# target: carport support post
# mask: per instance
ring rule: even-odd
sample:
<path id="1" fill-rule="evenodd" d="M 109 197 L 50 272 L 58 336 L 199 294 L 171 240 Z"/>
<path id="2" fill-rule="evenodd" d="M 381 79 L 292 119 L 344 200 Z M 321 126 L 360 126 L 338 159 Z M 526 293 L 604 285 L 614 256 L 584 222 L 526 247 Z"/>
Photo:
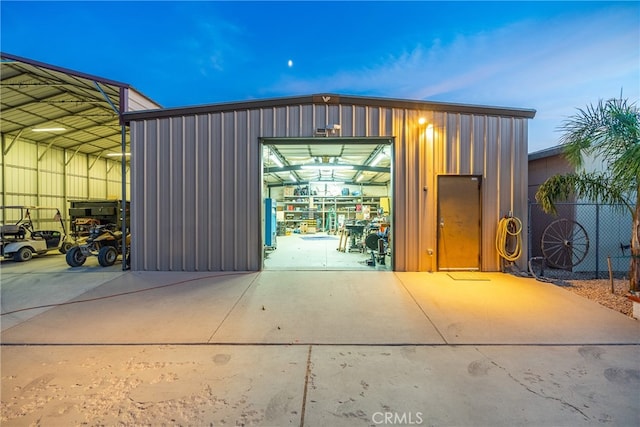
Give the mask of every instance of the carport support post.
<path id="1" fill-rule="evenodd" d="M 0 148 L 2 151 L 2 168 L 1 173 L 2 181 L 1 190 L 2 194 L 1 195 L 2 199 L 1 200 L 2 206 L 6 206 L 6 168 L 5 163 L 6 165 L 5 147 L 6 143 L 5 134 L 1 132 L 0 136 L 1 140 L 1 144 Z M 3 209 L 3 215 L 2 220 L 4 223 L 5 219 L 4 214 L 4 210 Z"/>
<path id="2" fill-rule="evenodd" d="M 123 271 L 127 270 L 127 265 L 126 261 L 127 257 L 126 236 L 127 232 L 126 227 L 126 158 L 125 154 L 126 152 L 126 129 L 123 122 L 121 125 L 121 165 L 122 198 L 121 203 L 121 222 L 122 240 L 121 244 L 122 250 L 122 269 Z"/>

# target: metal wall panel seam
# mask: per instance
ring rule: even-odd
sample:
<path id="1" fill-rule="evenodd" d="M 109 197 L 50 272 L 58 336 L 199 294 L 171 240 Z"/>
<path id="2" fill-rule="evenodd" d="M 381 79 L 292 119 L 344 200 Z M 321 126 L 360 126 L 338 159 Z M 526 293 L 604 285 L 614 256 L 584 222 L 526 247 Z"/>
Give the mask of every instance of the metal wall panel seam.
<path id="1" fill-rule="evenodd" d="M 147 142 L 146 150 L 155 153 L 156 158 L 154 160 L 155 171 L 153 183 L 156 187 L 156 202 L 158 206 L 157 212 L 163 212 L 165 219 L 169 221 L 169 227 L 171 227 L 171 219 L 169 209 L 171 202 L 171 183 L 167 180 L 167 188 L 164 187 L 160 174 L 166 162 L 166 168 L 163 173 L 168 174 L 170 170 L 171 154 L 170 150 L 171 144 L 171 119 L 160 119 L 155 124 L 155 131 L 151 140 L 147 134 L 146 144 Z M 172 249 L 171 245 L 171 241 L 165 242 L 169 237 L 169 231 L 162 233 L 162 221 L 156 221 L 157 234 L 153 237 L 156 244 L 153 249 L 154 269 L 159 270 L 163 270 L 163 250 L 170 254 Z M 151 149 L 150 144 L 153 144 L 153 152 Z M 145 203 L 146 209 L 149 209 L 147 203 Z M 163 128 L 167 129 L 163 133 Z M 151 260 L 147 260 L 148 265 Z"/>
<path id="2" fill-rule="evenodd" d="M 174 235 L 174 230 L 175 222 L 174 213 L 172 208 L 176 205 L 175 199 L 177 190 L 175 187 L 174 180 L 170 178 L 169 183 L 169 228 L 168 232 L 169 236 L 170 254 L 168 261 L 169 271 L 175 271 L 175 266 L 174 264 L 178 257 L 174 256 L 177 240 Z M 171 178 L 178 175 L 174 173 L 174 165 L 175 161 L 173 148 L 174 142 L 174 120 L 177 119 L 173 117 L 168 120 L 169 127 L 168 132 L 169 136 L 167 152 L 168 150 L 169 164 L 168 173 Z"/>
<path id="3" fill-rule="evenodd" d="M 402 152 L 401 161 L 401 167 L 394 173 L 398 178 L 398 184 L 403 184 L 396 186 L 396 196 L 401 207 L 403 208 L 402 213 L 397 220 L 399 230 L 403 230 L 398 234 L 399 238 L 395 240 L 402 249 L 402 271 L 409 271 L 408 266 L 411 260 L 408 260 L 409 252 L 407 246 L 408 242 L 409 224 L 409 209 L 407 205 L 408 200 L 406 187 L 407 185 L 407 176 L 408 162 L 405 148 L 407 143 L 405 130 L 406 126 L 406 109 L 399 109 L 399 117 L 397 128 L 400 140 L 400 145 L 403 149 L 398 151 Z"/>
<path id="4" fill-rule="evenodd" d="M 208 127 L 207 144 L 207 160 L 208 168 L 207 172 L 208 194 L 208 213 L 207 230 L 208 242 L 213 242 L 214 230 L 215 223 L 213 220 L 213 200 L 214 200 L 212 192 L 215 187 L 212 173 L 213 167 L 213 136 L 214 132 L 213 127 L 214 120 L 213 119 L 213 114 L 209 113 L 207 127 Z M 211 248 L 212 244 L 208 244 L 208 259 L 207 264 L 208 270 L 214 270 L 213 259 L 216 251 Z"/>
<path id="5" fill-rule="evenodd" d="M 234 230 L 236 235 L 234 239 L 233 239 L 235 247 L 233 265 L 233 271 L 239 271 L 239 264 L 242 253 L 242 246 L 247 244 L 246 240 L 242 243 L 239 242 L 243 239 L 239 238 L 241 232 L 242 216 L 243 211 L 241 202 L 240 189 L 240 175 L 248 173 L 240 168 L 242 159 L 240 152 L 241 147 L 240 144 L 240 124 L 238 118 L 239 114 L 237 110 L 233 112 L 233 145 L 235 154 L 233 163 L 235 171 L 234 178 L 234 198 L 235 214 L 233 217 L 235 224 Z M 285 120 L 287 120 L 287 107 L 285 109 Z"/>
<path id="6" fill-rule="evenodd" d="M 285 136 L 288 137 L 290 136 L 290 116 L 289 118 L 290 110 L 290 106 L 286 106 L 285 109 Z"/>
<path id="7" fill-rule="evenodd" d="M 201 199 L 200 195 L 201 189 L 199 183 L 199 164 L 198 159 L 201 158 L 198 147 L 201 144 L 199 132 L 199 115 L 195 114 L 193 117 L 194 123 L 194 142 L 193 146 L 194 154 L 194 200 L 195 205 L 194 226 L 193 238 L 194 242 L 195 256 L 194 265 L 195 271 L 200 271 L 201 245 L 201 240 L 198 235 L 197 231 L 200 229 L 201 215 L 200 203 Z"/>
<path id="8" fill-rule="evenodd" d="M 502 119 L 505 120 L 509 120 L 511 125 L 509 138 L 510 142 L 510 156 L 511 154 L 510 163 L 510 212 L 514 214 L 514 208 L 515 202 L 514 200 L 515 196 L 514 192 L 515 188 L 514 184 L 515 174 L 515 156 L 516 146 L 514 136 L 514 121 L 512 117 L 508 119 Z"/>
<path id="9" fill-rule="evenodd" d="M 234 110 L 232 115 L 233 121 L 233 160 L 232 165 L 235 172 L 233 179 L 234 190 L 233 194 L 234 204 L 234 211 L 235 215 L 233 215 L 234 221 L 234 230 L 239 230 L 239 227 L 241 219 L 239 214 L 240 210 L 239 199 L 239 178 L 238 176 L 240 172 L 239 167 L 240 157 L 238 152 L 239 148 L 237 110 Z M 234 239 L 233 264 L 233 271 L 238 271 L 238 263 L 240 247 L 237 243 L 238 239 Z M 277 107 L 274 112 L 274 126 L 277 126 Z"/>
<path id="10" fill-rule="evenodd" d="M 206 160 L 205 164 L 210 164 L 205 170 L 207 195 L 206 200 L 206 219 L 204 223 L 206 227 L 204 235 L 206 235 L 208 244 L 203 247 L 206 248 L 206 271 L 212 271 L 211 259 L 212 255 L 211 253 L 212 231 L 212 205 L 211 184 L 212 180 L 211 173 L 211 165 L 209 161 L 211 157 L 211 113 L 207 113 L 204 117 L 206 118 L 203 125 L 206 129 L 206 139 L 201 134 L 202 141 L 205 145 L 205 152 L 203 156 L 203 161 Z"/>
<path id="11" fill-rule="evenodd" d="M 224 200 L 223 191 L 223 170 L 222 166 L 224 151 L 224 144 L 222 144 L 223 121 L 222 112 L 217 112 L 212 117 L 211 135 L 212 147 L 210 166 L 215 172 L 213 179 L 215 184 L 212 187 L 217 197 L 217 205 L 212 207 L 213 211 L 217 214 L 215 220 L 214 237 L 217 233 L 218 238 L 222 240 L 224 230 L 223 226 L 224 216 L 224 211 L 222 204 Z M 214 270 L 223 271 L 224 254 L 219 245 L 215 245 L 215 250 L 212 254 L 212 258 L 214 265 Z"/>
<path id="12" fill-rule="evenodd" d="M 419 210 L 417 213 L 419 230 L 418 235 L 418 270 L 423 271 L 426 267 L 427 260 L 425 256 L 427 250 L 426 245 L 429 243 L 425 241 L 426 227 L 426 191 L 420 191 L 420 187 L 426 187 L 426 179 L 427 172 L 426 167 L 427 161 L 426 157 L 427 149 L 427 141 L 426 128 L 423 132 L 422 126 L 419 124 L 417 137 L 418 153 L 418 157 L 420 164 L 418 170 L 418 192 Z M 420 111 L 418 117 L 422 116 Z"/>
<path id="13" fill-rule="evenodd" d="M 247 271 L 253 266 L 258 267 L 256 258 L 257 254 L 256 247 L 262 247 L 261 234 L 261 229 L 256 230 L 254 227 L 256 215 L 262 218 L 261 210 L 263 193 L 259 179 L 255 179 L 254 176 L 260 168 L 261 145 L 257 137 L 254 138 L 251 128 L 252 115 L 246 110 L 242 121 L 243 137 L 247 146 L 244 164 L 245 170 L 245 177 L 247 189 L 245 202 L 248 207 L 245 214 L 246 233 L 248 242 L 245 248 L 245 259 L 241 271 Z M 287 111 L 287 128 L 292 127 L 295 112 L 292 109 L 292 105 Z M 253 166 L 255 161 L 258 166 Z"/>
<path id="14" fill-rule="evenodd" d="M 303 108 L 302 106 L 298 106 L 298 131 L 296 136 L 300 136 L 304 134 L 303 123 Z"/>
<path id="15" fill-rule="evenodd" d="M 134 209 L 139 212 L 136 216 L 138 217 L 138 225 L 142 224 L 143 231 L 143 235 L 140 240 L 145 242 L 145 248 L 154 248 L 154 250 L 143 250 L 144 257 L 136 257 L 142 260 L 145 272 L 152 269 L 151 260 L 154 259 L 153 268 L 160 271 L 160 257 L 158 247 L 162 229 L 160 220 L 156 220 L 156 223 L 148 224 L 142 218 L 153 208 L 157 213 L 162 212 L 161 201 L 161 187 L 156 181 L 152 188 L 148 171 L 156 175 L 161 165 L 160 156 L 160 119 L 147 122 L 145 120 L 142 139 L 143 145 L 136 145 L 136 149 L 140 147 L 140 153 L 132 152 L 135 164 L 140 164 L 136 160 L 139 156 L 142 160 L 144 169 L 140 172 L 144 183 L 143 192 L 138 196 L 144 201 L 138 208 L 135 205 L 136 200 L 131 200 L 134 204 Z M 155 128 L 156 139 L 154 143 L 156 149 L 152 152 L 148 146 L 152 144 L 149 140 L 149 128 Z M 154 206 L 150 205 L 150 201 L 143 194 L 155 194 Z M 149 157 L 155 153 L 155 162 Z M 150 245 L 152 237 L 155 244 Z M 155 230 L 151 229 L 151 225 L 155 225 Z M 166 212 L 164 217 L 166 220 Z"/>
<path id="16" fill-rule="evenodd" d="M 149 176 L 145 173 L 145 185 L 147 186 L 146 195 L 152 191 L 156 192 L 155 202 L 155 206 L 150 206 L 145 199 L 144 210 L 145 214 L 150 214 L 149 210 L 155 208 L 156 212 L 164 212 L 164 217 L 160 220 L 155 220 L 156 231 L 154 235 L 145 233 L 145 241 L 151 241 L 152 238 L 154 243 L 151 247 L 155 249 L 145 254 L 144 260 L 146 269 L 151 269 L 151 256 L 154 260 L 153 269 L 158 270 L 165 270 L 168 266 L 162 266 L 161 250 L 160 250 L 163 237 L 162 228 L 163 226 L 162 221 L 171 221 L 166 212 L 163 211 L 162 200 L 162 187 L 159 182 L 159 173 L 161 169 L 162 161 L 163 142 L 161 136 L 161 122 L 168 122 L 166 119 L 162 120 L 158 119 L 150 123 L 155 129 L 154 140 L 150 140 L 150 135 L 147 127 L 145 130 L 144 144 L 144 153 L 141 153 L 144 157 L 146 163 L 145 167 L 149 170 L 153 169 L 153 174 L 156 178 L 153 182 L 152 188 Z M 155 153 L 156 161 L 152 163 L 148 153 Z M 140 220 L 144 223 L 145 231 L 150 230 L 145 221 Z M 152 152 L 149 146 L 153 143 L 156 149 Z M 164 156 L 166 163 L 170 161 L 169 156 Z M 169 246 L 164 250 L 171 250 Z M 166 195 L 167 201 L 170 195 Z M 169 138 L 170 134 L 165 137 Z"/>
<path id="17" fill-rule="evenodd" d="M 226 146 L 224 143 L 224 137 L 225 127 L 224 112 L 220 112 L 220 127 L 219 132 L 220 156 L 219 160 L 220 164 L 218 169 L 220 172 L 220 177 L 219 181 L 220 187 L 220 198 L 221 202 L 220 213 L 220 236 L 224 236 L 224 225 L 226 221 L 224 206 L 224 199 L 225 173 L 226 171 L 224 167 L 225 165 L 224 159 Z M 225 259 L 226 251 L 220 250 L 220 257 L 219 262 L 221 271 L 225 271 Z"/>
<path id="18" fill-rule="evenodd" d="M 186 136 L 185 115 L 182 115 L 177 119 L 180 124 L 180 141 L 176 141 L 173 143 L 180 142 L 179 149 L 179 155 L 178 164 L 180 165 L 182 174 L 181 189 L 179 196 L 180 203 L 179 205 L 182 212 L 182 218 L 186 218 L 186 191 L 188 184 L 189 176 L 187 175 L 186 154 L 185 150 L 187 145 Z M 186 221 L 180 221 L 179 228 L 181 235 L 178 241 L 181 241 L 181 264 L 178 269 L 182 271 L 186 270 L 187 258 L 187 236 Z"/>
<path id="19" fill-rule="evenodd" d="M 234 110 L 232 116 L 232 146 L 233 148 L 232 169 L 235 173 L 230 178 L 233 184 L 233 209 L 234 215 L 232 215 L 233 219 L 233 230 L 239 230 L 240 221 L 238 213 L 239 211 L 239 206 L 238 167 L 238 159 L 239 161 L 238 150 L 237 119 L 237 110 Z M 232 267 L 232 271 L 236 271 L 237 269 L 239 253 L 239 246 L 237 243 L 237 238 L 233 238 L 233 252 L 232 250 L 233 257 L 231 263 Z M 274 119 L 273 123 L 274 129 L 277 128 L 277 108 L 274 106 Z"/>

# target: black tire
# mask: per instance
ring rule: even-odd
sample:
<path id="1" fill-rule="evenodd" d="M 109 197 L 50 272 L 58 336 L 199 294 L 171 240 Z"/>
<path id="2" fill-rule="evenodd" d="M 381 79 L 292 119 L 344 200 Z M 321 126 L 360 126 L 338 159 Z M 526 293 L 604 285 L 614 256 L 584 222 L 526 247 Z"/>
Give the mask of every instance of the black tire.
<path id="1" fill-rule="evenodd" d="M 33 253 L 30 248 L 26 247 L 21 247 L 14 255 L 14 260 L 18 262 L 23 262 L 31 260 L 33 256 Z"/>
<path id="2" fill-rule="evenodd" d="M 100 249 L 98 255 L 98 261 L 101 266 L 104 267 L 112 266 L 117 259 L 118 253 L 115 247 L 111 246 L 105 246 Z"/>
<path id="3" fill-rule="evenodd" d="M 86 256 L 84 256 L 78 246 L 74 246 L 68 250 L 66 254 L 66 261 L 69 266 L 74 267 L 78 267 L 84 264 L 86 260 Z"/>
<path id="4" fill-rule="evenodd" d="M 65 254 L 73 247 L 73 243 L 69 242 L 63 242 L 60 248 L 59 247 L 59 251 L 61 254 Z"/>

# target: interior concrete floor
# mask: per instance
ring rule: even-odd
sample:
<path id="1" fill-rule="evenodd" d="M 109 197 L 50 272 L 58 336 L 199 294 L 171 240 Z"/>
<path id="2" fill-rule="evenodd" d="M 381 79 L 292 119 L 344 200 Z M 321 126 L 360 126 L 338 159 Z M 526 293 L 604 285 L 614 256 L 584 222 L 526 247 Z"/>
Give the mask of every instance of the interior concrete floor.
<path id="1" fill-rule="evenodd" d="M 265 251 L 264 270 L 327 270 L 392 271 L 392 261 L 391 256 L 386 256 L 384 264 L 376 261 L 374 265 L 368 265 L 367 261 L 371 260 L 371 251 L 363 248 L 361 239 L 353 239 L 349 237 L 346 244 L 346 250 L 342 251 L 338 250 L 340 239 L 339 235 L 321 232 L 310 234 L 292 234 L 285 236 L 277 236 L 277 249 Z"/>

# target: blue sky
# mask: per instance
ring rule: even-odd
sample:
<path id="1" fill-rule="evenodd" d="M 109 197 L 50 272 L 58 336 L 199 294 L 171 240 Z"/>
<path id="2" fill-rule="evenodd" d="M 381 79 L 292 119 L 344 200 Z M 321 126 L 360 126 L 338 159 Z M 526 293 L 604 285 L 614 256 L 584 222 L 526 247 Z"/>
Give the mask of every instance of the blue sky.
<path id="1" fill-rule="evenodd" d="M 1 0 L 1 49 L 5 52 L 127 83 L 166 107 L 171 107 L 321 93 L 399 98 L 537 109 L 537 114 L 529 125 L 529 152 L 557 145 L 561 122 L 589 103 L 621 95 L 636 103 L 640 97 L 640 2 L 210 2 L 111 2 L 38 2 Z"/>

